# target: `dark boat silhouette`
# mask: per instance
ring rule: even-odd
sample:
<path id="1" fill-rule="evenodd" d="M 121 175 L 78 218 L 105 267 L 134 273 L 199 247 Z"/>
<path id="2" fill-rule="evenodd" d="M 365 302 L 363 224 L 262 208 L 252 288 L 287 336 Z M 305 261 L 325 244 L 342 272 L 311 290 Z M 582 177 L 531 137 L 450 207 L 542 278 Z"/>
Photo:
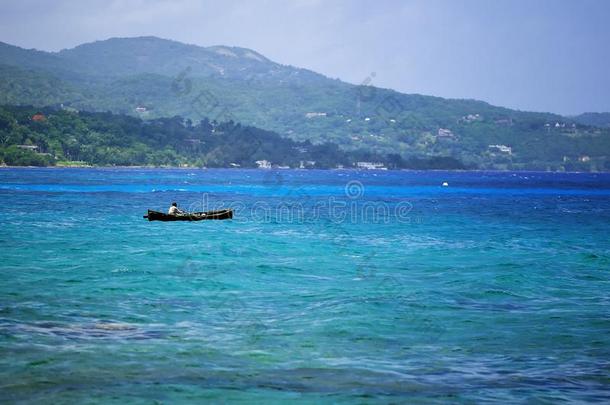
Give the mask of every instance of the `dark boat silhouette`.
<path id="1" fill-rule="evenodd" d="M 222 210 L 218 210 L 203 212 L 198 212 L 176 215 L 172 215 L 152 210 L 148 210 L 148 214 L 142 217 L 151 221 L 190 221 L 213 220 L 221 220 L 233 218 L 233 209 L 224 209 Z"/>

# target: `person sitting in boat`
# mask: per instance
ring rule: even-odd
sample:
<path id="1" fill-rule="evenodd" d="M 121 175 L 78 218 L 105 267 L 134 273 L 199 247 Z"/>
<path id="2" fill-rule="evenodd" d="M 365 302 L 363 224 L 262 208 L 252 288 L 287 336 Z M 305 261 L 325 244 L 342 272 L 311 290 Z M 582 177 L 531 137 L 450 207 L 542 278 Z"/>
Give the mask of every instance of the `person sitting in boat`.
<path id="1" fill-rule="evenodd" d="M 182 215 L 186 214 L 185 212 L 178 208 L 176 201 L 175 203 L 174 201 L 168 211 L 168 214 L 171 215 Z"/>

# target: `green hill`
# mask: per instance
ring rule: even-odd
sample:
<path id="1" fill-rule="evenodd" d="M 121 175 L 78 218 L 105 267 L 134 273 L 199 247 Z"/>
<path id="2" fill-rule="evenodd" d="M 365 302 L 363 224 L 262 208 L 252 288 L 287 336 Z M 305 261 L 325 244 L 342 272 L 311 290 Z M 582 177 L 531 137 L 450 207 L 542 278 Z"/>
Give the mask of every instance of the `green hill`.
<path id="1" fill-rule="evenodd" d="M 584 125 L 594 126 L 602 128 L 610 128 L 610 113 L 606 112 L 607 113 L 584 113 L 574 117 L 575 121 Z"/>
<path id="2" fill-rule="evenodd" d="M 92 111 L 109 111 L 151 119 L 178 115 L 196 121 L 207 118 L 211 121 L 234 121 L 272 131 L 297 141 L 332 142 L 347 150 L 364 150 L 380 154 L 396 153 L 406 159 L 418 157 L 451 156 L 469 165 L 483 168 L 560 170 L 575 167 L 593 170 L 603 170 L 610 154 L 610 137 L 607 129 L 598 128 L 595 121 L 562 117 L 556 114 L 524 112 L 493 106 L 476 100 L 455 100 L 412 94 L 404 94 L 386 89 L 348 84 L 307 70 L 278 64 L 251 50 L 226 46 L 202 47 L 151 37 L 117 38 L 82 45 L 55 53 L 28 50 L 0 43 L 0 103 L 42 106 L 54 105 Z"/>
<path id="3" fill-rule="evenodd" d="M 263 160 L 276 167 L 315 168 L 356 167 L 358 161 L 379 162 L 390 168 L 437 169 L 464 169 L 464 165 L 455 159 L 440 156 L 406 160 L 395 154 L 383 155 L 364 150 L 343 151 L 334 143 L 312 144 L 308 141 L 298 142 L 269 131 L 230 122 L 216 122 L 205 119 L 197 123 L 178 117 L 143 120 L 131 116 L 108 113 L 78 112 L 59 109 L 15 106 L 0 106 L 0 164 L 19 166 L 86 165 L 127 165 L 226 167 L 257 167 Z"/>

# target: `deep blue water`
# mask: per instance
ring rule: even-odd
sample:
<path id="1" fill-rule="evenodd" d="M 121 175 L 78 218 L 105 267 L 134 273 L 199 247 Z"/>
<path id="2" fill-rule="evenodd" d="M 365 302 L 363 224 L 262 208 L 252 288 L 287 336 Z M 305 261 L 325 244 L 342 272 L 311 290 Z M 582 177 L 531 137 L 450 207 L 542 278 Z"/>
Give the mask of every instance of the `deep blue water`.
<path id="1" fill-rule="evenodd" d="M 340 403 L 604 402 L 610 400 L 610 174 L 589 174 L 213 170 L 64 169 L 3 169 L 0 177 L 0 402 L 181 403 L 210 401 Z M 173 200 L 192 210 L 233 207 L 234 220 L 187 223 L 148 222 L 142 218 L 147 208 L 165 210 Z"/>

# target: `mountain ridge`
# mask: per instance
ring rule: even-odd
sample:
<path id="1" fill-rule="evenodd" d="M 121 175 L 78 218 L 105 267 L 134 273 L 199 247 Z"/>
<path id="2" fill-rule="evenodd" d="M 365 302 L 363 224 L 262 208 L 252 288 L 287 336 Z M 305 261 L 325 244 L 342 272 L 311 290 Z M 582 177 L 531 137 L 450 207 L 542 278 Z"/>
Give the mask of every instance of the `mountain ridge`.
<path id="1" fill-rule="evenodd" d="M 218 121 L 235 121 L 273 131 L 297 141 L 333 142 L 348 150 L 365 148 L 374 152 L 397 153 L 404 157 L 446 155 L 480 167 L 505 168 L 537 162 L 534 166 L 561 167 L 561 162 L 586 156 L 603 165 L 610 150 L 589 150 L 586 141 L 598 136 L 607 137 L 606 127 L 598 128 L 590 117 L 565 117 L 558 114 L 522 111 L 494 106 L 486 102 L 472 99 L 449 99 L 418 94 L 406 94 L 390 89 L 346 83 L 309 70 L 275 63 L 252 49 L 219 45 L 205 47 L 150 36 L 130 38 L 114 38 L 88 43 L 53 53 L 0 44 L 0 65 L 8 66 L 0 69 L 0 104 L 62 105 L 82 110 L 103 111 L 134 115 L 147 119 L 179 115 L 196 121 L 205 118 Z M 493 145 L 503 145 L 510 154 L 496 152 Z"/>
<path id="2" fill-rule="evenodd" d="M 131 41 L 140 43 L 144 41 L 160 42 L 182 47 L 186 47 L 209 51 L 218 50 L 237 50 L 246 53 L 250 53 L 256 56 L 255 61 L 257 58 L 264 59 L 261 62 L 271 63 L 275 65 L 313 73 L 322 77 L 328 80 L 338 80 L 345 84 L 353 86 L 360 86 L 358 84 L 347 82 L 340 79 L 335 79 L 320 73 L 304 68 L 297 67 L 293 65 L 275 62 L 253 49 L 244 47 L 224 45 L 216 45 L 204 46 L 196 44 L 186 43 L 170 39 L 149 35 L 129 37 L 115 37 L 83 43 L 70 48 L 64 48 L 58 51 L 47 51 L 34 48 L 26 48 L 0 41 L 0 47 L 4 46 L 23 51 L 53 56 L 60 56 L 68 54 L 74 51 L 102 44 L 110 44 L 114 42 L 118 42 Z M 512 108 L 492 104 L 484 100 L 474 98 L 470 98 L 435 96 L 418 93 L 407 93 L 392 88 L 373 86 L 379 89 L 388 90 L 407 95 L 418 95 L 446 100 L 457 101 L 471 101 L 483 103 L 498 108 L 505 108 L 509 110 L 528 113 L 551 114 L 564 117 L 576 118 L 586 114 L 610 114 L 610 112 L 600 111 L 587 111 L 580 114 L 565 115 L 549 111 L 535 111 Z M 4 56 L 0 52 L 0 57 Z"/>

